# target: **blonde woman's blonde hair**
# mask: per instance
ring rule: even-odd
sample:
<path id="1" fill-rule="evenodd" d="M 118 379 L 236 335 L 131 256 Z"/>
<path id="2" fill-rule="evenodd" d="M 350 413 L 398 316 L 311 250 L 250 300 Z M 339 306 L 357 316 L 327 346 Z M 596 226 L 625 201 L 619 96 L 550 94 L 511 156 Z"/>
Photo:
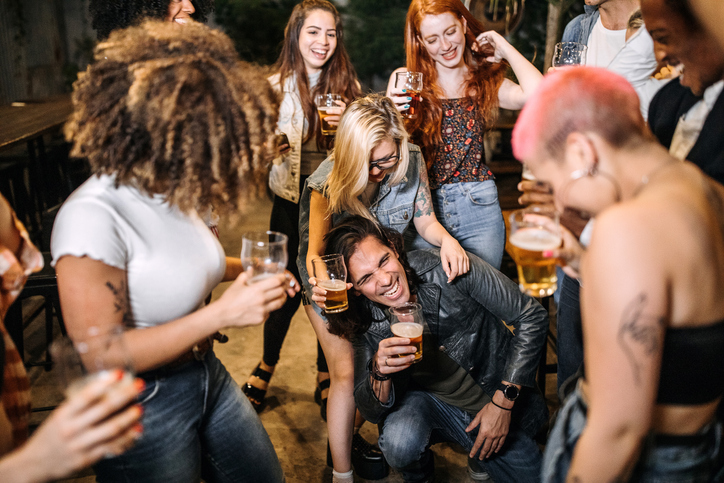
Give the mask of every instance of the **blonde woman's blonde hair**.
<path id="1" fill-rule="evenodd" d="M 334 166 L 325 186 L 325 193 L 329 201 L 328 216 L 345 211 L 351 214 L 360 215 L 370 219 L 374 218 L 358 197 L 363 193 L 369 183 L 369 166 L 371 153 L 379 144 L 386 140 L 391 140 L 399 146 L 400 159 L 390 176 L 388 183 L 393 186 L 401 182 L 407 171 L 409 162 L 408 135 L 402 117 L 393 102 L 388 98 L 379 94 L 372 94 L 354 101 L 345 111 L 337 130 L 333 154 Z"/>

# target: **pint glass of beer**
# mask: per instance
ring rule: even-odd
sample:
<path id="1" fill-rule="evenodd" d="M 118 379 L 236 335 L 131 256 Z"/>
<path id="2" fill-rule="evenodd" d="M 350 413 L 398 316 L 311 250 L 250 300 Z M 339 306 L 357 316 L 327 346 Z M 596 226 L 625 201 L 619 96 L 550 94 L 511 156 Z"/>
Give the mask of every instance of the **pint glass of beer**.
<path id="1" fill-rule="evenodd" d="M 519 285 L 522 292 L 535 297 L 542 297 L 552 295 L 557 288 L 556 258 L 544 258 L 542 252 L 559 248 L 562 241 L 558 214 L 552 207 L 538 206 L 532 206 L 525 209 L 513 211 L 510 216 L 510 232 L 509 241 L 511 246 L 512 256 L 516 263 L 519 277 Z"/>
<path id="2" fill-rule="evenodd" d="M 343 255 L 339 254 L 331 254 L 313 260 L 313 266 L 314 276 L 317 280 L 317 285 L 326 290 L 325 311 L 328 313 L 338 313 L 347 310 L 348 306 L 346 283 L 347 270 L 344 261 Z"/>
<path id="3" fill-rule="evenodd" d="M 424 327 L 423 322 L 422 308 L 420 304 L 409 302 L 396 307 L 391 307 L 389 311 L 391 318 L 390 322 L 391 326 L 391 330 L 395 336 L 410 339 L 410 345 L 415 346 L 416 350 L 414 354 L 415 358 L 413 363 L 419 362 L 422 358 L 422 351 L 423 331 Z M 410 354 L 398 354 L 397 357 L 405 357 Z"/>
<path id="4" fill-rule="evenodd" d="M 419 72 L 396 72 L 395 88 L 407 90 L 404 94 L 411 98 L 409 102 L 409 109 L 402 113 L 403 117 L 413 119 L 418 117 L 421 100 L 421 93 L 423 85 L 423 74 Z"/>
<path id="5" fill-rule="evenodd" d="M 263 232 L 248 232 L 243 235 L 242 240 L 242 249 L 240 257 L 243 269 L 249 273 L 249 279 L 246 284 L 251 284 L 284 272 L 286 268 L 288 259 L 287 246 L 288 236 L 278 232 L 268 231 Z"/>
<path id="6" fill-rule="evenodd" d="M 338 109 L 341 107 L 336 104 L 336 101 L 341 101 L 341 96 L 338 94 L 320 94 L 315 97 L 315 102 L 319 115 L 321 123 L 321 131 L 323 135 L 332 135 L 336 134 L 336 126 L 331 125 L 326 119 L 329 116 L 334 114 L 327 112 L 331 109 Z"/>

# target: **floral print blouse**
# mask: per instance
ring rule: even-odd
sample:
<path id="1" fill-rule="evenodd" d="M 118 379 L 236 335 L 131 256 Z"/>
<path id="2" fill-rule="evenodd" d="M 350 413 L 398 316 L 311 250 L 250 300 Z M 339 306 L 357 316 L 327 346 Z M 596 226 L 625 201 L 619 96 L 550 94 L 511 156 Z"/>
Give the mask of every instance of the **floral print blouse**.
<path id="1" fill-rule="evenodd" d="M 468 97 L 459 99 L 442 99 L 443 113 L 441 126 L 442 142 L 435 148 L 435 160 L 429 173 L 430 177 L 430 189 L 436 189 L 445 184 L 462 182 L 483 181 L 494 178 L 493 174 L 485 163 L 483 140 L 485 129 L 483 123 L 478 120 L 476 114 L 476 107 Z"/>

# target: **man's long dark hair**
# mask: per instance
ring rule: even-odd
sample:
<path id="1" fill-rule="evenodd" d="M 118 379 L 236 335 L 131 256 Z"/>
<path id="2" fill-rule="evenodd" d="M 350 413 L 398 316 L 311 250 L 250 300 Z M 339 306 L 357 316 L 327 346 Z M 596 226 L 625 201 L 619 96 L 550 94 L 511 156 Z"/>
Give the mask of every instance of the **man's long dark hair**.
<path id="1" fill-rule="evenodd" d="M 419 277 L 409 264 L 404 247 L 403 239 L 400 233 L 361 216 L 355 215 L 349 217 L 333 229 L 325 236 L 326 248 L 326 254 L 342 254 L 346 264 L 349 268 L 349 259 L 356 251 L 359 243 L 371 236 L 385 246 L 392 249 L 398 254 L 399 260 L 405 271 L 411 293 L 414 293 L 420 281 Z M 371 303 L 364 295 L 355 294 L 354 288 L 348 292 L 349 310 L 334 314 L 326 314 L 329 332 L 345 339 L 350 340 L 365 333 L 375 320 L 371 308 Z M 387 307 L 379 306 L 383 310 Z"/>

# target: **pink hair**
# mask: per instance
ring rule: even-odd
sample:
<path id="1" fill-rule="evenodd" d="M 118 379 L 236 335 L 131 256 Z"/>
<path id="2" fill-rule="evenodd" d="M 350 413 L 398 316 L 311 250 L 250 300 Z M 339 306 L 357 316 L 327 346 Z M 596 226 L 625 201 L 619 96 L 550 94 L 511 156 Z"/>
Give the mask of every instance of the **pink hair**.
<path id="1" fill-rule="evenodd" d="M 519 116 L 512 134 L 512 144 L 514 156 L 521 161 L 530 158 L 536 149 L 545 148 L 552 157 L 557 157 L 561 154 L 568 135 L 572 132 L 595 132 L 616 147 L 621 147 L 634 137 L 645 136 L 645 122 L 640 112 L 638 96 L 629 82 L 624 78 L 603 68 L 589 67 L 569 67 L 559 69 L 547 75 L 527 102 Z"/>

